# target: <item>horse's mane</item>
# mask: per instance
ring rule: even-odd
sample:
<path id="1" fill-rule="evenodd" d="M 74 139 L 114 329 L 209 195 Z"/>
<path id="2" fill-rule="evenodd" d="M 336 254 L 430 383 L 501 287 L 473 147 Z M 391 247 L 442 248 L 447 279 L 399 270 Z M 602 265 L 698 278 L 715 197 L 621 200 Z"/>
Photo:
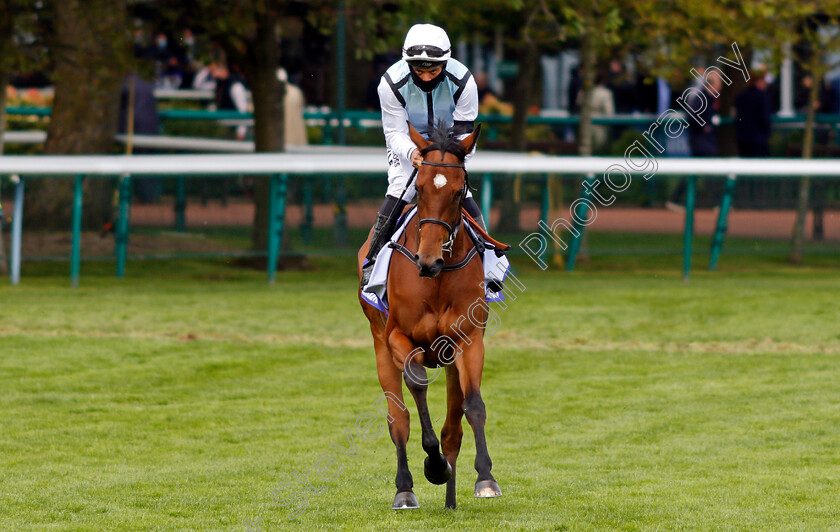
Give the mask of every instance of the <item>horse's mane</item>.
<path id="1" fill-rule="evenodd" d="M 466 150 L 459 140 L 455 136 L 454 130 L 450 128 L 442 121 L 438 120 L 435 126 L 425 130 L 432 144 L 420 151 L 424 155 L 429 152 L 438 150 L 444 153 L 451 153 L 457 157 L 462 162 L 466 155 Z"/>

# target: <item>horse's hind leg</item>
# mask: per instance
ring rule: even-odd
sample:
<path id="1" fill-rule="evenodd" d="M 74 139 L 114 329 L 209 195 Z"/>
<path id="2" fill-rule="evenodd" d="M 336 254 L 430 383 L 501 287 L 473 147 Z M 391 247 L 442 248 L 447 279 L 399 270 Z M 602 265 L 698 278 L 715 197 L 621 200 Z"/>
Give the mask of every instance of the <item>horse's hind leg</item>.
<path id="1" fill-rule="evenodd" d="M 456 509 L 456 462 L 461 446 L 463 432 L 462 425 L 463 409 L 462 404 L 464 399 L 460 385 L 458 372 L 456 366 L 450 365 L 446 367 L 447 385 L 447 416 L 441 432 L 441 438 L 443 454 L 452 468 L 451 477 L 447 483 L 445 508 Z"/>
<path id="2" fill-rule="evenodd" d="M 417 405 L 421 424 L 423 449 L 428 455 L 424 463 L 424 473 L 428 481 L 437 485 L 446 483 L 450 479 L 452 468 L 440 451 L 440 444 L 432 425 L 426 399 L 426 393 L 428 386 L 425 368 L 418 362 L 411 357 L 405 364 L 404 379 L 408 388 L 411 392 Z"/>
<path id="3" fill-rule="evenodd" d="M 410 419 L 409 412 L 403 400 L 401 373 L 393 363 L 388 347 L 374 335 L 374 341 L 377 357 L 377 367 L 379 380 L 384 393 L 382 397 L 388 406 L 388 421 L 389 431 L 396 448 L 397 458 L 397 470 L 395 482 L 397 490 L 391 509 L 408 509 L 419 508 L 419 504 L 413 491 L 413 479 L 408 466 L 407 453 L 407 446 L 410 430 Z"/>

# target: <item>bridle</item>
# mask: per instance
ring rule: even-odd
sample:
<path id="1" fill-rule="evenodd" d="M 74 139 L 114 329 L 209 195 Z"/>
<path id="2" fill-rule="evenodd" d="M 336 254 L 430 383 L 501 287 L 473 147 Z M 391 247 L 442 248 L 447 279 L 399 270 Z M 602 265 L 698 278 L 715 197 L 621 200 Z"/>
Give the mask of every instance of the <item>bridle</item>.
<path id="1" fill-rule="evenodd" d="M 469 181 L 467 173 L 465 169 L 465 174 L 464 190 L 459 203 L 459 218 L 454 226 L 442 220 L 435 218 L 427 218 L 421 219 L 418 223 L 418 229 L 425 223 L 431 223 L 440 225 L 448 230 L 449 236 L 448 240 L 442 245 L 442 251 L 448 252 L 451 258 L 453 251 L 453 246 L 458 230 L 461 226 L 463 221 L 462 208 L 463 201 L 469 188 Z M 464 268 L 475 256 L 479 254 L 479 247 L 483 248 L 467 230 L 467 234 L 473 239 L 474 246 L 469 251 L 464 259 L 454 264 L 447 264 L 442 267 L 442 271 L 452 271 Z M 388 245 L 402 254 L 410 261 L 416 265 L 418 265 L 413 252 L 409 251 L 404 245 L 392 241 Z M 422 161 L 423 165 L 442 167 L 452 167 L 466 169 L 463 163 L 441 163 L 426 161 Z M 416 167 L 412 175 L 412 181 L 417 172 Z"/>
<path id="2" fill-rule="evenodd" d="M 464 163 L 438 163 L 425 160 L 420 164 L 437 167 L 452 167 L 464 169 L 465 173 L 464 189 L 459 202 L 458 211 L 459 216 L 458 221 L 451 225 L 445 221 L 435 218 L 424 218 L 418 221 L 418 228 L 421 229 L 423 224 L 427 223 L 431 223 L 439 225 L 445 228 L 448 232 L 448 238 L 442 247 L 442 251 L 449 253 L 450 258 L 452 255 L 454 242 L 463 219 L 461 215 L 461 208 L 469 186 L 468 174 L 466 172 Z"/>

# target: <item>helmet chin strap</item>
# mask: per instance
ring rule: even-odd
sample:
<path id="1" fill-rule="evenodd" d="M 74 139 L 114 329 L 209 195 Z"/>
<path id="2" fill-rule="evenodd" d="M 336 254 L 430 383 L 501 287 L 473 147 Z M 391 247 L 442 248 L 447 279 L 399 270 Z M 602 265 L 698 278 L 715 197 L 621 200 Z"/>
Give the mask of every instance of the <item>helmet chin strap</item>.
<path id="1" fill-rule="evenodd" d="M 442 68 L 440 73 L 434 78 L 428 81 L 423 81 L 416 73 L 413 68 L 410 68 L 410 74 L 415 85 L 419 87 L 424 92 L 430 92 L 436 88 L 445 77 L 445 63 L 441 63 Z"/>

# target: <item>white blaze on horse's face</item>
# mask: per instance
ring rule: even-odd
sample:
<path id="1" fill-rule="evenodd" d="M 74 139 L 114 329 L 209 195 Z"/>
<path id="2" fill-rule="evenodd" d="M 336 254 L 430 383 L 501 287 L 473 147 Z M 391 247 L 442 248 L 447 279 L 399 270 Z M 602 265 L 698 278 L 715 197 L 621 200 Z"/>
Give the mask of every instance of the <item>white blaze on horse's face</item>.
<path id="1" fill-rule="evenodd" d="M 437 174 L 434 179 L 433 182 L 436 188 L 436 189 L 440 189 L 446 185 L 447 181 L 446 177 L 442 174 Z"/>

